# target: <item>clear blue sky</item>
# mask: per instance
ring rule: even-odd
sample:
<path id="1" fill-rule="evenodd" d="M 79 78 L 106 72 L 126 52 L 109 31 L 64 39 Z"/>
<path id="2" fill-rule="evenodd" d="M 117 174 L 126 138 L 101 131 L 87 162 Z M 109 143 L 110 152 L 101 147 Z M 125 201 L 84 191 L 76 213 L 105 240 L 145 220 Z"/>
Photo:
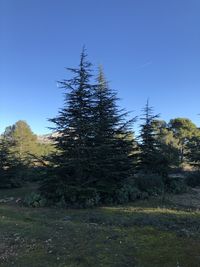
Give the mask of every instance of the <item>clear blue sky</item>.
<path id="1" fill-rule="evenodd" d="M 193 120 L 196 124 L 200 126 L 200 117 L 196 114 L 200 113 L 200 0 L 194 0 L 44 0 L 0 0 L 0 133 L 7 126 L 21 119 L 27 120 L 34 132 L 42 134 L 48 132 L 46 127 L 49 126 L 47 119 L 55 116 L 62 105 L 62 90 L 57 88 L 56 81 L 70 76 L 65 72 L 65 67 L 73 67 L 79 63 L 79 57 L 82 46 L 86 45 L 90 61 L 97 65 L 102 63 L 111 87 L 117 90 L 122 100 L 120 104 L 128 110 L 135 110 L 135 115 L 139 115 L 148 97 L 156 112 L 161 113 L 163 119 L 168 120 L 175 117 L 187 117 Z"/>

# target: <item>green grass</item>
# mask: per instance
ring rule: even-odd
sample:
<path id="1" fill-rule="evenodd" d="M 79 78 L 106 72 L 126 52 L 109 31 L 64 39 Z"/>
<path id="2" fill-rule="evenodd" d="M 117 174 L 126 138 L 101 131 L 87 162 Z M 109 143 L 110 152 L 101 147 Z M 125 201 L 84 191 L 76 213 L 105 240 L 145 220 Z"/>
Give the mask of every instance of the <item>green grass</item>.
<path id="1" fill-rule="evenodd" d="M 39 209 L 21 207 L 13 203 L 0 204 L 0 267 L 7 267 L 13 266 L 18 267 L 79 267 L 98 267 L 102 266 L 109 267 L 130 267 L 134 266 L 139 267 L 200 267 L 200 245 L 199 241 L 200 233 L 200 211 L 188 210 L 167 205 L 167 207 L 161 207 L 159 200 L 153 200 L 151 201 L 140 201 L 126 206 L 108 207 L 80 210 L 68 210 L 53 208 L 37 208 Z M 17 198 L 31 192 L 35 187 L 31 185 L 29 188 L 0 191 L 0 198 L 13 196 Z"/>

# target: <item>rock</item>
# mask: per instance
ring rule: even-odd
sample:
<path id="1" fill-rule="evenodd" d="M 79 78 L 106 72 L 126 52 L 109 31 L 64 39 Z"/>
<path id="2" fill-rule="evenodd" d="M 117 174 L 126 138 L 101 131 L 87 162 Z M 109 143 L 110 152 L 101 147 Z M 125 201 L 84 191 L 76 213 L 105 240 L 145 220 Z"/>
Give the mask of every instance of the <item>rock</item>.
<path id="1" fill-rule="evenodd" d="M 22 202 L 22 200 L 23 199 L 19 198 L 17 199 L 16 199 L 15 203 L 18 204 Z"/>
<path id="2" fill-rule="evenodd" d="M 71 216 L 66 216 L 62 219 L 65 221 L 67 221 L 71 220 Z"/>
<path id="3" fill-rule="evenodd" d="M 10 202 L 14 200 L 14 197 L 6 197 L 8 198 L 0 199 L 0 203 L 5 203 Z"/>

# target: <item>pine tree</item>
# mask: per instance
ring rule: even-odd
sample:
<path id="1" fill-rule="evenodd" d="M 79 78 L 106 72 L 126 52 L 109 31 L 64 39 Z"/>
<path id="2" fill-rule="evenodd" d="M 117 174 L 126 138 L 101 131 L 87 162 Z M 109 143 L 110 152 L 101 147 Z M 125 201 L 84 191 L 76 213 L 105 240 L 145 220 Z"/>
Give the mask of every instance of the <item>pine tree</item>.
<path id="1" fill-rule="evenodd" d="M 10 166 L 9 159 L 9 152 L 8 147 L 3 139 L 1 137 L 0 144 L 0 188 L 5 188 L 10 186 L 10 177 L 8 175 L 8 169 Z"/>
<path id="2" fill-rule="evenodd" d="M 200 171 L 200 136 L 196 135 L 191 138 L 187 144 L 187 153 L 186 155 L 189 162 L 196 170 Z"/>
<path id="3" fill-rule="evenodd" d="M 116 93 L 109 88 L 101 69 L 98 78 L 97 84 L 91 84 L 91 64 L 86 59 L 85 49 L 82 51 L 79 68 L 69 69 L 74 75 L 71 79 L 62 81 L 61 84 L 65 90 L 65 101 L 64 108 L 61 109 L 57 117 L 50 120 L 57 126 L 53 129 L 58 135 L 53 139 L 58 153 L 52 155 L 50 161 L 51 167 L 46 178 L 43 182 L 41 188 L 41 192 L 47 197 L 56 201 L 64 199 L 65 203 L 72 204 L 92 205 L 100 202 L 115 201 L 117 190 L 123 186 L 125 179 L 130 177 L 133 168 L 131 154 L 133 150 L 130 126 L 133 120 L 127 121 L 125 120 L 127 113 L 119 109 L 116 103 L 117 100 Z"/>
<path id="4" fill-rule="evenodd" d="M 190 120 L 186 118 L 174 118 L 176 119 L 171 119 L 169 123 L 169 127 L 172 131 L 174 133 L 174 137 L 177 139 L 178 143 L 179 151 L 179 155 L 180 163 L 184 163 L 186 160 L 188 152 L 187 149 L 188 144 L 192 138 L 199 135 L 199 131 L 195 124 Z"/>
<path id="5" fill-rule="evenodd" d="M 19 166 L 20 168 L 20 163 L 17 158 L 15 158 L 14 154 L 10 152 L 10 149 L 11 143 L 3 137 L 1 137 L 0 142 L 0 188 L 4 188 L 17 187 L 21 185 L 21 181 L 17 175 L 18 171 Z"/>
<path id="6" fill-rule="evenodd" d="M 93 86 L 90 82 L 92 76 L 91 73 L 91 63 L 87 61 L 85 49 L 84 48 L 81 54 L 80 63 L 78 68 L 66 68 L 74 75 L 71 79 L 60 81 L 61 87 L 65 89 L 65 96 L 64 107 L 59 112 L 58 117 L 49 120 L 56 125 L 53 129 L 57 134 L 53 140 L 59 153 L 52 155 L 51 160 L 50 158 L 52 168 L 51 168 L 47 178 L 44 181 L 41 187 L 41 191 L 48 197 L 57 200 L 63 197 L 65 202 L 84 202 L 84 198 L 94 193 L 90 188 L 90 183 L 92 171 L 92 159 L 91 161 L 94 135 L 93 137 L 93 121 L 92 98 Z"/>
<path id="7" fill-rule="evenodd" d="M 94 111 L 94 119 L 95 123 L 94 132 L 95 139 L 94 140 L 94 152 L 97 154 L 94 158 L 94 168 L 95 186 L 102 202 L 117 198 L 116 192 L 123 186 L 125 182 L 133 173 L 133 159 L 131 155 L 133 151 L 133 143 L 132 132 L 130 127 L 135 119 L 132 119 L 126 122 L 127 113 L 119 109 L 117 105 L 118 98 L 117 97 L 116 92 L 110 89 L 104 75 L 102 68 L 100 67 L 97 81 L 97 85 L 95 88 L 94 98 L 95 102 Z"/>
<path id="8" fill-rule="evenodd" d="M 153 112 L 153 108 L 149 106 L 149 102 L 148 100 L 144 109 L 143 108 L 144 113 L 142 118 L 140 119 L 145 122 L 141 125 L 141 129 L 139 138 L 140 140 L 140 146 L 139 144 L 140 149 L 139 164 L 139 168 L 142 172 L 147 173 L 153 173 L 157 171 L 158 169 L 158 165 L 157 167 L 159 155 L 158 150 L 158 146 L 157 139 L 154 126 L 154 121 L 160 116 L 158 115 L 154 115 Z"/>
<path id="9" fill-rule="evenodd" d="M 32 158 L 28 155 L 31 154 L 36 154 L 38 148 L 37 137 L 32 131 L 30 127 L 27 123 L 26 121 L 20 120 L 21 121 L 17 121 L 14 125 L 7 127 L 3 135 L 10 145 L 9 144 L 10 151 L 14 154 L 16 158 L 24 164 L 29 164 Z"/>
<path id="10" fill-rule="evenodd" d="M 153 124 L 154 126 L 154 130 L 157 143 L 157 146 L 159 150 L 159 160 L 163 162 L 162 166 L 163 170 L 170 169 L 171 166 L 179 166 L 179 147 L 177 138 L 174 137 L 174 133 L 170 128 L 169 130 L 168 124 L 164 121 L 158 120 L 154 120 Z M 164 165 L 165 162 L 165 167 Z"/>

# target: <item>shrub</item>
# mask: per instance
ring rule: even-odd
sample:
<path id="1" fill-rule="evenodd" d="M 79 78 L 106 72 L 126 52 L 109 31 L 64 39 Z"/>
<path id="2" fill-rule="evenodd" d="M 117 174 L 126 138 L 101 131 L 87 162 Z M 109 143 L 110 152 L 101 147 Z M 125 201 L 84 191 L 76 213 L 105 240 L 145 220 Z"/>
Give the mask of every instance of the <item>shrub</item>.
<path id="1" fill-rule="evenodd" d="M 116 191 L 116 195 L 115 198 L 117 203 L 121 204 L 126 203 L 131 201 L 135 201 L 137 199 L 141 198 L 141 192 L 136 186 L 134 182 L 135 181 L 127 181 L 121 188 Z"/>
<path id="2" fill-rule="evenodd" d="M 30 195 L 26 196 L 23 202 L 24 205 L 30 207 L 34 207 L 34 208 L 38 207 L 42 207 L 46 206 L 47 202 L 46 199 L 41 196 L 41 194 L 33 192 Z"/>
<path id="3" fill-rule="evenodd" d="M 148 193 L 149 196 L 153 196 L 162 194 L 164 189 L 164 184 L 163 179 L 161 176 L 154 174 L 140 174 L 136 179 L 136 185 L 137 187 L 140 191 Z"/>
<path id="4" fill-rule="evenodd" d="M 177 178 L 179 177 L 175 178 L 168 179 L 167 190 L 167 191 L 171 193 L 178 194 L 185 193 L 187 190 L 187 186 L 184 179 L 182 178 Z"/>
<path id="5" fill-rule="evenodd" d="M 85 208 L 97 206 L 99 203 L 100 205 L 100 197 L 95 188 L 81 188 L 73 186 L 66 186 L 63 191 L 60 195 L 62 196 L 58 202 L 59 206 L 62 201 L 62 205 L 68 207 L 81 208 Z"/>
<path id="6" fill-rule="evenodd" d="M 188 175 L 186 179 L 186 184 L 189 186 L 193 187 L 200 186 L 200 171 L 196 171 L 198 172 L 194 172 Z"/>
<path id="7" fill-rule="evenodd" d="M 41 166 L 35 166 L 33 167 L 34 166 L 27 168 L 25 175 L 25 180 L 26 180 L 30 182 L 39 182 L 43 179 L 46 174 L 46 170 L 45 167 Z"/>

